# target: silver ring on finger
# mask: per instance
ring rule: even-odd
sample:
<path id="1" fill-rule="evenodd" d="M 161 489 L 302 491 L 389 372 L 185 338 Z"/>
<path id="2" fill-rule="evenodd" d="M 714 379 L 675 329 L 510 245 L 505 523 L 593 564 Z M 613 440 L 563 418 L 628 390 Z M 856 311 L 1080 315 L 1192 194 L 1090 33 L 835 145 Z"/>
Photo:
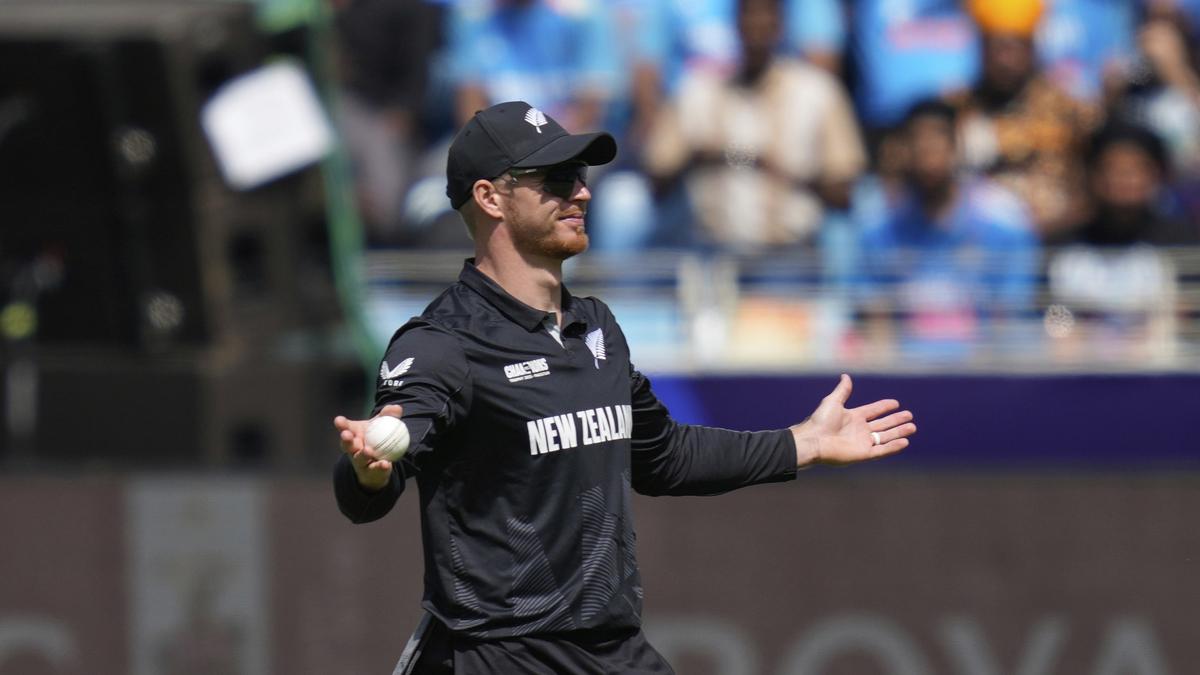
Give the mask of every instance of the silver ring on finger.
<path id="1" fill-rule="evenodd" d="M 871 435 L 873 439 L 873 445 L 879 445 L 882 443 L 880 433 L 872 431 Z"/>

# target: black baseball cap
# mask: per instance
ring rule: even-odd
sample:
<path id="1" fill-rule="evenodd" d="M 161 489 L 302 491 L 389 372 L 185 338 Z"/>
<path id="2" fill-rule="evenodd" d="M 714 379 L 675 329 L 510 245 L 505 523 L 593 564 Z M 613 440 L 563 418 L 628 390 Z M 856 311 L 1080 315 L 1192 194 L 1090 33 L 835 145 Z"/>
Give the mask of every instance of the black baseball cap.
<path id="1" fill-rule="evenodd" d="M 447 165 L 447 194 L 454 209 L 458 209 L 469 200 L 476 180 L 496 178 L 510 169 L 550 166 L 571 160 L 578 160 L 590 165 L 606 164 L 614 159 L 617 151 L 615 139 L 608 133 L 569 134 L 552 118 L 524 101 L 512 101 L 497 104 L 476 113 L 456 136 L 450 147 Z"/>

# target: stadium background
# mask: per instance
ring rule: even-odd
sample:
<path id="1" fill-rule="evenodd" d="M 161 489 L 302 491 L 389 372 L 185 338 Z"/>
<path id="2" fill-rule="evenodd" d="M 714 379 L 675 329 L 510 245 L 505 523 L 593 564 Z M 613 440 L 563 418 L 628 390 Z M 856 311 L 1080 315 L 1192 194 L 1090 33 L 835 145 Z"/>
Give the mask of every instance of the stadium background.
<path id="1" fill-rule="evenodd" d="M 455 119 L 454 60 L 437 28 L 475 4 L 378 2 L 401 19 L 375 28 L 408 31 L 401 47 L 430 70 L 417 86 L 421 102 L 401 127 L 414 130 L 397 205 L 372 203 L 364 161 L 348 138 L 378 119 L 345 111 L 356 87 L 344 41 L 358 30 L 345 2 L 93 2 L 0 2 L 0 280 L 3 374 L 0 461 L 0 674 L 388 673 L 417 617 L 421 568 L 415 499 L 406 498 L 380 523 L 352 527 L 336 512 L 327 475 L 336 453 L 329 424 L 333 414 L 362 412 L 387 334 L 455 275 L 462 256 L 461 232 L 422 179 L 437 181 L 439 145 Z M 922 431 L 910 451 L 888 461 L 847 471 L 811 470 L 796 482 L 707 499 L 637 499 L 639 554 L 647 589 L 646 630 L 682 673 L 779 674 L 1184 674 L 1200 662 L 1195 615 L 1200 603 L 1200 445 L 1192 422 L 1200 396 L 1197 352 L 1200 257 L 1190 247 L 1131 248 L 1135 277 L 1087 277 L 1111 303 L 1054 284 L 1052 246 L 1040 250 L 1033 302 L 1010 318 L 1005 340 L 981 336 L 917 355 L 865 335 L 855 287 L 831 272 L 828 240 L 746 249 L 622 240 L 597 232 L 598 250 L 570 268 L 568 284 L 608 299 L 630 335 L 636 361 L 680 420 L 740 428 L 782 427 L 808 411 L 843 369 L 856 374 L 855 401 L 894 395 L 917 413 Z M 334 132 L 309 157 L 239 182 L 215 150 L 221 139 L 200 121 L 237 77 L 292 63 L 313 83 Z M 848 21 L 832 43 L 841 80 L 855 91 L 854 24 Z M 639 2 L 561 2 L 570 11 L 628 10 Z M 1139 2 L 1064 3 L 1117 10 L 1137 22 Z M 642 212 L 610 209 L 592 227 Z M 1170 272 L 1146 292 L 1145 269 Z M 873 3 L 830 3 L 850 16 Z M 1187 172 L 1179 172 L 1181 203 L 1188 204 Z M 296 132 L 321 140 L 319 122 Z M 607 109 L 620 122 L 620 96 Z"/>

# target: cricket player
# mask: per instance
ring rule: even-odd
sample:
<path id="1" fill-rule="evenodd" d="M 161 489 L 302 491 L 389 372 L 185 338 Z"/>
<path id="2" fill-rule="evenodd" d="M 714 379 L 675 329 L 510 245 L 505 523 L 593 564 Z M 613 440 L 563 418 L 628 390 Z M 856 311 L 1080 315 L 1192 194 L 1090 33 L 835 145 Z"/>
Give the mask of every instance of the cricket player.
<path id="1" fill-rule="evenodd" d="M 894 399 L 847 409 L 852 383 L 846 374 L 807 420 L 781 431 L 741 432 L 676 423 L 655 396 L 648 380 L 632 364 L 629 346 L 613 314 L 600 299 L 573 296 L 562 283 L 562 262 L 587 249 L 588 167 L 613 161 L 617 145 L 609 133 L 571 134 L 538 109 L 520 101 L 497 104 L 476 114 L 452 141 L 447 165 L 447 194 L 473 236 L 476 257 L 465 261 L 459 280 L 395 333 L 382 360 L 374 414 L 401 416 L 412 435 L 408 453 L 395 463 L 382 459 L 363 440 L 369 420 L 335 419 L 343 453 L 335 469 L 335 493 L 341 511 L 354 523 L 372 522 L 389 512 L 411 477 L 419 490 L 425 566 L 424 629 L 397 669 L 420 673 L 672 673 L 672 669 L 644 638 L 640 625 L 643 592 L 637 566 L 631 495 L 714 495 L 745 486 L 796 479 L 797 471 L 815 464 L 843 465 L 884 456 L 905 449 L 917 427 Z"/>

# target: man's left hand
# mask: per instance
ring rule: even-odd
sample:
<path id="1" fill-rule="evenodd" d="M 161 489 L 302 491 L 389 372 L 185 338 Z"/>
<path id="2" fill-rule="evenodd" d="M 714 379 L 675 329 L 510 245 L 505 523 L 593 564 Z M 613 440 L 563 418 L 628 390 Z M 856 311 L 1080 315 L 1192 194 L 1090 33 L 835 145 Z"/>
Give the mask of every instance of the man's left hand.
<path id="1" fill-rule="evenodd" d="M 843 374 L 838 385 L 821 403 L 814 413 L 804 422 L 790 427 L 797 446 L 797 465 L 801 468 L 814 464 L 845 465 L 879 458 L 899 452 L 909 445 L 909 439 L 917 430 L 911 411 L 892 412 L 899 408 L 899 402 L 892 399 L 881 400 L 855 408 L 844 407 L 853 389 L 850 375 Z"/>

